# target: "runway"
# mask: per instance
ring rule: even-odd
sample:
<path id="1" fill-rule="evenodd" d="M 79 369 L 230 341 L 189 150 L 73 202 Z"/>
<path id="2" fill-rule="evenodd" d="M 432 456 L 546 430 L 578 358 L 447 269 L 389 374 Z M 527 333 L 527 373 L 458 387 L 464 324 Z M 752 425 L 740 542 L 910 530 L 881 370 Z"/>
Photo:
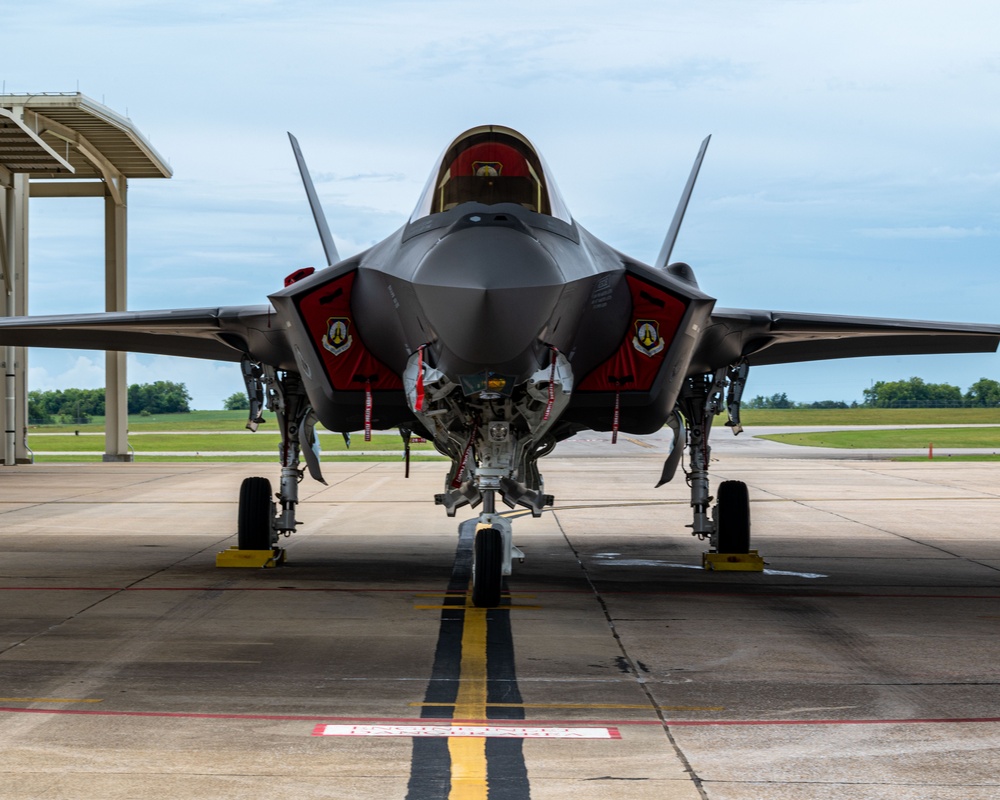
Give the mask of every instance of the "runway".
<path id="1" fill-rule="evenodd" d="M 468 538 L 457 535 L 464 511 L 451 521 L 430 499 L 445 480 L 441 463 L 413 463 L 408 481 L 397 463 L 326 463 L 327 487 L 304 480 L 300 531 L 288 541 L 288 566 L 272 570 L 219 570 L 214 553 L 234 543 L 237 492 L 243 476 L 276 472 L 269 465 L 225 464 L 38 465 L 0 470 L 0 516 L 6 536 L 0 586 L 0 798 L 296 798 L 688 799 L 925 798 L 984 800 L 1000 796 L 1000 490 L 996 465 L 752 458 L 718 448 L 713 480 L 747 480 L 753 508 L 754 542 L 768 562 L 767 573 L 706 573 L 698 567 L 705 546 L 692 538 L 684 483 L 653 490 L 664 452 L 655 442 L 601 458 L 552 456 L 541 464 L 556 510 L 514 521 L 515 540 L 528 556 L 507 582 L 506 606 L 490 611 L 468 608 Z"/>

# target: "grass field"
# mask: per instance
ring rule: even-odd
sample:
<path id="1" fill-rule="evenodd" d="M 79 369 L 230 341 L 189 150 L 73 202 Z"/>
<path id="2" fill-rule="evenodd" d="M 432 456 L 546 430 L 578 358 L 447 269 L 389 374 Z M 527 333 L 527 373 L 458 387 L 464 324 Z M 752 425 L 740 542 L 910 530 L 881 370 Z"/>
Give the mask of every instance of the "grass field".
<path id="1" fill-rule="evenodd" d="M 129 415 L 129 441 L 137 461 L 242 461 L 265 462 L 276 461 L 280 437 L 273 414 L 267 413 L 256 434 L 246 431 L 247 411 L 194 411 L 190 413 L 149 416 Z M 29 428 L 28 443 L 38 462 L 81 462 L 102 461 L 104 418 L 95 418 L 87 424 L 33 426 Z M 323 453 L 341 460 L 398 460 L 403 446 L 401 437 L 393 432 L 374 432 L 371 442 L 364 442 L 362 433 L 352 435 L 352 446 L 348 450 L 342 436 L 320 429 L 320 445 Z M 411 446 L 413 461 L 438 458 L 431 444 L 414 442 Z M 369 455 L 377 451 L 387 451 L 385 456 Z M 148 455 L 171 452 L 184 455 Z M 362 450 L 368 455 L 355 455 Z"/>
<path id="2" fill-rule="evenodd" d="M 1000 424 L 1000 408 L 928 409 L 883 409 L 856 408 L 852 409 L 829 409 L 751 410 L 743 412 L 743 420 L 752 435 L 754 426 L 936 425 L 965 425 L 976 426 Z M 938 448 L 1000 448 L 1000 428 L 972 427 L 960 429 L 936 428 L 910 430 L 858 431 L 837 431 L 813 433 L 768 435 L 760 437 L 787 444 L 847 449 L 860 448 L 892 449 L 913 448 L 927 449 L 932 444 Z M 961 456 L 962 460 L 993 460 L 989 455 Z"/>
<path id="3" fill-rule="evenodd" d="M 1000 427 L 970 427 L 966 428 L 932 428 L 859 431 L 855 430 L 765 435 L 758 437 L 792 445 L 851 449 L 860 448 L 895 449 L 900 448 L 927 448 L 931 445 L 940 448 L 1000 448 Z"/>
<path id="4" fill-rule="evenodd" d="M 826 425 L 836 426 L 857 425 L 936 425 L 952 424 L 975 425 L 1000 424 L 1000 408 L 918 409 L 877 409 L 860 407 L 851 409 L 833 409 L 743 410 L 742 415 L 743 424 L 747 426 L 803 426 Z"/>
<path id="5" fill-rule="evenodd" d="M 128 426 L 130 431 L 244 431 L 248 416 L 248 411 L 220 411 L 194 411 L 186 413 L 155 415 L 146 416 L 136 414 L 128 416 Z M 57 432 L 73 433 L 73 431 L 103 433 L 105 418 L 96 416 L 87 424 L 62 424 L 30 426 L 29 433 L 38 432 L 52 433 Z M 274 414 L 265 413 L 265 422 L 260 426 L 260 431 L 277 430 Z"/>
<path id="6" fill-rule="evenodd" d="M 279 441 L 274 414 L 265 413 L 265 421 L 254 435 L 245 430 L 247 411 L 195 411 L 187 413 L 149 416 L 129 415 L 129 441 L 138 460 L 167 461 L 215 460 L 230 461 L 273 461 L 276 457 Z M 1000 425 L 1000 409 L 830 409 L 744 410 L 743 421 L 753 435 L 753 426 L 943 425 Z M 939 448 L 1000 448 L 1000 428 L 973 427 L 955 430 L 935 429 L 880 431 L 841 431 L 811 434 L 788 434 L 767 437 L 784 443 L 837 448 L 925 448 L 932 443 Z M 103 449 L 103 418 L 95 418 L 89 424 L 31 426 L 28 441 L 39 461 L 101 461 Z M 401 451 L 403 442 L 396 434 L 376 432 L 368 444 L 356 432 L 349 451 L 340 435 L 323 432 L 320 438 L 322 452 L 341 460 L 397 460 L 396 454 L 358 456 L 356 451 Z M 413 458 L 422 460 L 436 457 L 430 444 L 413 444 Z M 186 455 L 143 455 L 151 452 L 164 453 L 174 452 Z M 76 453 L 80 455 L 45 455 L 52 452 Z M 987 461 L 990 456 L 972 456 Z"/>
<path id="7" fill-rule="evenodd" d="M 743 424 L 751 426 L 843 425 L 1000 424 L 1000 408 L 926 409 L 883 409 L 856 408 L 852 409 L 833 409 L 743 410 Z M 129 415 L 129 430 L 134 431 L 244 431 L 247 418 L 247 411 L 193 411 L 188 413 L 146 416 Z M 103 417 L 95 417 L 90 423 L 82 425 L 54 425 L 32 426 L 30 432 L 103 432 L 104 421 Z M 273 413 L 265 412 L 265 422 L 259 429 L 260 433 L 276 429 Z"/>
<path id="8" fill-rule="evenodd" d="M 276 454 L 280 443 L 280 437 L 277 433 L 183 432 L 143 432 L 132 430 L 128 441 L 137 453 L 171 451 L 189 452 L 214 451 L 243 452 L 269 451 Z M 102 434 L 89 434 L 60 433 L 37 435 L 29 438 L 30 447 L 36 452 L 68 451 L 81 452 L 98 450 L 103 447 Z M 379 451 L 398 451 L 404 447 L 400 436 L 382 434 L 373 436 L 371 442 L 364 442 L 361 435 L 352 436 L 352 448 L 347 448 L 341 435 L 326 433 L 319 438 L 322 451 L 348 453 L 352 450 Z M 411 450 L 433 450 L 432 446 L 428 444 L 412 444 Z"/>

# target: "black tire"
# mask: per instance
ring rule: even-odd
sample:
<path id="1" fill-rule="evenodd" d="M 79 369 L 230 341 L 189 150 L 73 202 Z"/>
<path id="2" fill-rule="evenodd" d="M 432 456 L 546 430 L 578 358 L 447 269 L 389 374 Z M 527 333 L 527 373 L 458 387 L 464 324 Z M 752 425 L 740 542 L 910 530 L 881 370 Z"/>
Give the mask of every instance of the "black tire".
<path id="1" fill-rule="evenodd" d="M 272 494 L 269 480 L 261 477 L 251 477 L 245 479 L 241 485 L 238 514 L 238 547 L 242 550 L 272 550 Z"/>
<path id="2" fill-rule="evenodd" d="M 484 528 L 477 531 L 474 542 L 472 592 L 472 602 L 475 607 L 486 608 L 499 606 L 501 596 L 503 553 L 503 544 L 501 531 L 495 528 Z"/>
<path id="3" fill-rule="evenodd" d="M 747 554 L 750 549 L 750 511 L 747 485 L 740 481 L 724 481 L 718 487 L 718 504 L 716 516 L 717 530 L 717 549 L 718 553 Z"/>

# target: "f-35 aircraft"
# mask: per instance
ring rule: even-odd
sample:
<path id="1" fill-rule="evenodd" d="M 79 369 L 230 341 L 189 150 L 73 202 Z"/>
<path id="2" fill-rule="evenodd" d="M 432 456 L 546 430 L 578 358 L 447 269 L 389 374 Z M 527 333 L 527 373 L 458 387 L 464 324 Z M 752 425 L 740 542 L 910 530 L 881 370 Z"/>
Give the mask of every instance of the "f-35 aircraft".
<path id="1" fill-rule="evenodd" d="M 282 435 L 280 489 L 275 495 L 267 478 L 248 477 L 240 489 L 238 547 L 270 550 L 280 535 L 295 531 L 301 458 L 312 477 L 321 481 L 315 423 L 337 432 L 399 428 L 408 449 L 410 435 L 426 437 L 452 462 L 436 500 L 451 517 L 463 506 L 481 507 L 474 544 L 473 603 L 487 607 L 499 604 L 502 579 L 520 553 L 512 542 L 510 520 L 497 512 L 497 500 L 539 516 L 554 498 L 546 493 L 537 461 L 564 439 L 585 430 L 649 434 L 669 425 L 675 441 L 657 485 L 670 482 L 686 449 L 693 535 L 709 540 L 716 553 L 746 553 L 750 545 L 750 512 L 746 484 L 726 480 L 711 497 L 709 479 L 709 435 L 715 415 L 727 412 L 729 428 L 740 432 L 740 400 L 750 366 L 858 356 L 996 351 L 1000 326 L 724 309 L 700 289 L 690 266 L 669 261 L 709 140 L 704 140 L 657 259 L 651 267 L 622 254 L 584 229 L 571 216 L 542 157 L 522 134 L 494 124 L 467 130 L 444 149 L 407 224 L 370 249 L 342 260 L 337 251 L 297 143 L 292 145 L 330 267 L 293 273 L 265 305 L 0 319 L 0 344 L 130 351 L 240 362 L 251 406 L 249 428 L 256 429 L 264 404 L 274 412 Z"/>

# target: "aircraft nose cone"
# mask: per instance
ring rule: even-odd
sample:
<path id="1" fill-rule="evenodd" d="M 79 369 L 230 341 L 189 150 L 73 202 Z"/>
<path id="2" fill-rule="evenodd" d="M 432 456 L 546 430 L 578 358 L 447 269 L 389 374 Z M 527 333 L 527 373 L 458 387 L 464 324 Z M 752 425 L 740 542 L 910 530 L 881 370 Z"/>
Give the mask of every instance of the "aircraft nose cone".
<path id="1" fill-rule="evenodd" d="M 534 345 L 549 319 L 561 291 L 564 279 L 556 262 L 534 237 L 514 227 L 485 226 L 464 228 L 450 232 L 425 256 L 414 275 L 414 288 L 423 310 L 445 348 L 470 365 L 495 368 L 523 361 L 527 370 Z"/>

